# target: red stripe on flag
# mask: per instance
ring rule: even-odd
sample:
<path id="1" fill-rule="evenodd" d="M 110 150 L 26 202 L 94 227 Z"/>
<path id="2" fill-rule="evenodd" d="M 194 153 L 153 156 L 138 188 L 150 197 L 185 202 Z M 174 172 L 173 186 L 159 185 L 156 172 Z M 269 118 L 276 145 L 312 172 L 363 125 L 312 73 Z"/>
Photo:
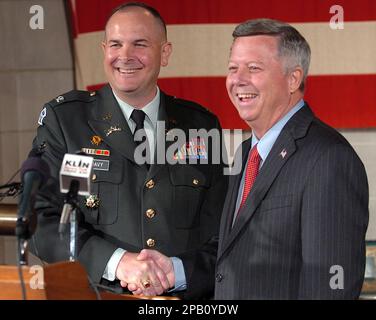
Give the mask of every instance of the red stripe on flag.
<path id="1" fill-rule="evenodd" d="M 363 128 L 376 127 L 376 109 L 375 105 L 376 97 L 376 75 L 339 75 L 335 76 L 311 76 L 308 78 L 307 89 L 305 99 L 319 118 L 330 125 L 337 128 Z M 201 77 L 199 78 L 177 78 L 159 79 L 159 85 L 162 90 L 169 94 L 182 98 L 194 101 L 203 105 L 213 111 L 220 119 L 223 128 L 239 128 L 248 129 L 247 125 L 240 119 L 235 108 L 229 100 L 225 86 L 225 77 Z M 88 90 L 96 90 L 103 85 L 88 86 Z"/>
<path id="2" fill-rule="evenodd" d="M 250 1 L 240 0 L 147 0 L 147 3 L 156 8 L 168 24 L 224 23 L 238 23 L 250 19 L 266 17 L 294 23 L 295 22 L 329 22 L 333 15 L 329 11 L 334 4 L 341 5 L 344 10 L 344 17 L 345 21 L 361 21 L 376 20 L 376 1 L 372 0 L 339 0 L 335 2 L 332 0 L 308 0 L 304 1 L 300 0 L 267 0 L 269 1 L 260 0 Z M 75 20 L 77 33 L 83 33 L 103 30 L 106 21 L 113 9 L 124 2 L 124 0 L 76 0 L 76 11 L 78 18 Z"/>
<path id="3" fill-rule="evenodd" d="M 313 76 L 308 78 L 307 91 L 305 98 L 319 118 L 330 125 L 337 128 L 363 128 L 376 127 L 376 107 L 375 103 L 376 99 L 376 74 L 370 74 L 368 75 L 349 75 Z"/>
<path id="4" fill-rule="evenodd" d="M 330 125 L 339 128 L 359 128 L 376 127 L 376 109 L 375 105 L 376 97 L 376 75 L 338 75 L 334 76 L 312 76 L 308 78 L 307 89 L 305 99 L 319 118 Z M 224 128 L 248 128 L 245 124 L 239 117 L 235 108 L 229 100 L 225 86 L 225 78 L 219 77 L 213 78 L 196 78 L 160 79 L 159 82 L 161 89 L 169 93 L 185 99 L 192 100 L 202 104 L 219 116 L 221 124 Z"/>

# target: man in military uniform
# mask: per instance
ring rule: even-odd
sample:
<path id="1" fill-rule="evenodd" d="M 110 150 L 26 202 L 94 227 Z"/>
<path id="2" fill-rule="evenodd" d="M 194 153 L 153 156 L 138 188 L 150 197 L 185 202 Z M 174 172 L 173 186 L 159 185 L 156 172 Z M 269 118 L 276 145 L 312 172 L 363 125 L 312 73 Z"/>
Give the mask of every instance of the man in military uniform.
<path id="1" fill-rule="evenodd" d="M 207 110 L 195 103 L 168 96 L 157 88 L 157 79 L 161 66 L 167 66 L 172 47 L 167 38 L 165 23 L 156 10 L 143 4 L 131 3 L 118 8 L 108 20 L 102 45 L 104 54 L 104 67 L 109 83 L 97 92 L 73 91 L 60 96 L 46 104 L 40 115 L 38 132 L 33 144 L 35 149 L 42 144 L 44 148 L 43 158 L 50 166 L 52 179 L 41 191 L 37 202 L 38 218 L 38 227 L 32 242 L 33 252 L 47 262 L 67 260 L 69 256 L 69 236 L 62 240 L 58 236 L 59 220 L 64 198 L 60 193 L 58 180 L 60 168 L 64 154 L 82 151 L 93 156 L 101 170 L 93 170 L 91 197 L 79 197 L 78 259 L 85 267 L 94 283 L 119 284 L 125 288 L 129 282 L 144 286 L 146 295 L 160 294 L 170 288 L 179 286 L 178 279 L 169 282 L 160 268 L 152 261 L 139 261 L 135 259 L 142 248 L 153 248 L 169 256 L 174 256 L 199 247 L 218 232 L 220 217 L 227 185 L 222 163 L 211 164 L 211 144 L 205 145 L 197 139 L 194 151 L 178 153 L 177 158 L 195 156 L 207 160 L 208 164 L 184 164 L 156 163 L 156 152 L 161 134 L 164 142 L 172 129 L 182 129 L 188 137 L 188 129 L 220 129 L 218 119 Z M 138 163 L 135 158 L 136 143 L 133 135 L 137 128 L 145 131 L 151 158 L 151 165 Z M 157 128 L 157 121 L 162 121 L 166 127 L 162 132 Z M 181 261 L 173 261 L 177 269 L 182 267 Z M 191 140 L 185 142 L 185 151 L 189 149 Z"/>

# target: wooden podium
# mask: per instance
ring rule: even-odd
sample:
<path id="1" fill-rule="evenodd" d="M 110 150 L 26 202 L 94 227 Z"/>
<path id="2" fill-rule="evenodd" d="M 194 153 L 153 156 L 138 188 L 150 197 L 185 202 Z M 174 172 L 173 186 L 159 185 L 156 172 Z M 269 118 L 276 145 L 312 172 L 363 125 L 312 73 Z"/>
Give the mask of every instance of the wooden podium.
<path id="1" fill-rule="evenodd" d="M 22 269 L 26 292 L 26 300 L 98 300 L 97 295 L 91 287 L 87 278 L 85 269 L 77 262 L 63 262 L 46 265 L 35 270 L 28 266 L 23 266 Z M 18 270 L 17 266 L 0 266 L 0 300 L 22 300 L 22 289 Z M 115 294 L 105 291 L 99 291 L 101 300 L 138 300 L 142 299 L 155 300 L 179 300 L 179 298 L 162 296 L 150 297 L 145 297 L 123 294 Z M 36 279 L 43 280 L 38 282 Z"/>

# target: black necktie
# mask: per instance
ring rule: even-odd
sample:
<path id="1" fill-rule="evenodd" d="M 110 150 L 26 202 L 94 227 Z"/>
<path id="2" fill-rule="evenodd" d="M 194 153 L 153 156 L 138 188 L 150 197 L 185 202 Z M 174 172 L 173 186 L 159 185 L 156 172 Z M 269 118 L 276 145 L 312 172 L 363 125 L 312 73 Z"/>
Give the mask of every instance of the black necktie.
<path id="1" fill-rule="evenodd" d="M 135 130 L 133 134 L 135 135 L 138 130 L 144 130 L 144 123 L 145 117 L 146 115 L 144 111 L 136 109 L 134 109 L 131 115 L 131 119 L 135 122 L 136 126 Z M 137 145 L 138 145 L 145 140 L 144 139 L 141 141 L 135 141 Z"/>
<path id="2" fill-rule="evenodd" d="M 141 144 L 143 142 L 147 140 L 146 131 L 145 133 L 144 124 L 145 116 L 146 116 L 145 112 L 141 110 L 135 109 L 134 109 L 131 115 L 131 119 L 135 122 L 136 126 L 136 127 L 133 134 L 135 137 L 136 132 L 137 132 L 140 130 L 142 130 L 141 135 L 143 140 L 139 141 L 134 140 L 137 146 Z M 146 155 L 146 150 L 143 150 L 142 152 L 142 156 L 145 157 Z M 147 158 L 147 163 L 149 163 L 148 159 Z M 149 144 L 146 145 L 149 147 Z"/>

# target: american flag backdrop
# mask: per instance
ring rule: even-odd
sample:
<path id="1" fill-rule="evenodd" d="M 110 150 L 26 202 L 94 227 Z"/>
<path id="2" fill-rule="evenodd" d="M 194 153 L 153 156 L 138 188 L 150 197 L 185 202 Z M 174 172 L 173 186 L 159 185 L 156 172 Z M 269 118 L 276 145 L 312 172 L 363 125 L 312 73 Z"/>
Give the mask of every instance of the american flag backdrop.
<path id="1" fill-rule="evenodd" d="M 162 68 L 159 83 L 160 88 L 169 94 L 195 101 L 205 106 L 218 115 L 224 128 L 247 128 L 230 102 L 225 87 L 229 50 L 232 40 L 232 31 L 237 24 L 246 20 L 256 18 L 270 18 L 289 22 L 299 30 L 311 45 L 312 57 L 305 98 L 319 117 L 329 124 L 337 128 L 365 128 L 376 127 L 376 0 L 188 0 L 144 0 L 161 13 L 167 24 L 169 41 L 173 43 L 173 53 L 168 67 Z M 106 20 L 113 8 L 124 2 L 123 0 L 70 0 L 71 18 L 74 42 L 77 89 L 96 89 L 103 85 L 106 81 L 102 65 L 102 53 L 100 45 Z M 341 5 L 344 13 L 344 29 L 331 29 L 329 21 L 338 12 L 330 13 L 330 8 L 334 5 Z"/>

